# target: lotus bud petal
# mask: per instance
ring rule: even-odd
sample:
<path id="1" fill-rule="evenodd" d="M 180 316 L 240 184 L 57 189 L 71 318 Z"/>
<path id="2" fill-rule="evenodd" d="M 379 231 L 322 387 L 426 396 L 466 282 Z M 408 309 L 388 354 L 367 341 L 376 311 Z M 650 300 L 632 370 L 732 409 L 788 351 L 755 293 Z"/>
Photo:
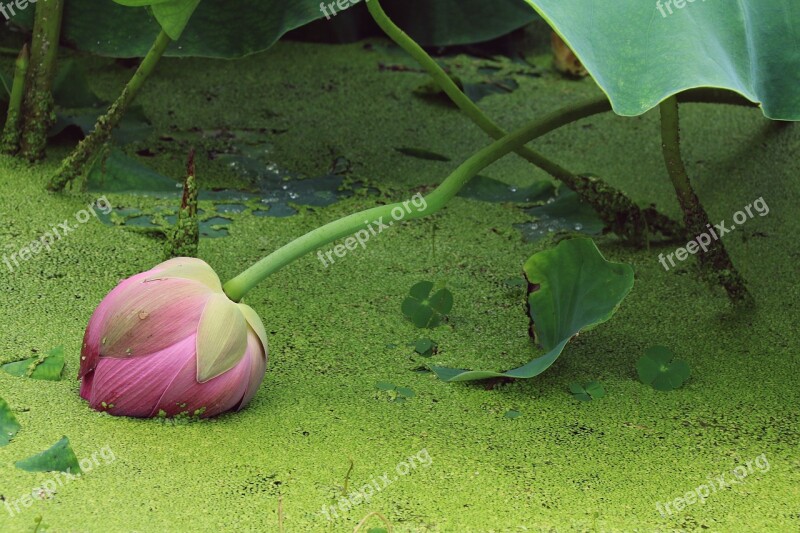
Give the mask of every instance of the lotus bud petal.
<path id="1" fill-rule="evenodd" d="M 231 301 L 224 293 L 218 276 L 204 261 L 191 258 L 175 258 L 123 281 L 104 298 L 91 317 L 84 336 L 79 377 L 82 381 L 80 394 L 93 408 L 115 415 L 137 417 L 172 416 L 182 413 L 210 417 L 228 411 L 241 409 L 253 398 L 264 377 L 267 359 L 267 338 L 263 324 L 254 310 L 248 306 Z"/>

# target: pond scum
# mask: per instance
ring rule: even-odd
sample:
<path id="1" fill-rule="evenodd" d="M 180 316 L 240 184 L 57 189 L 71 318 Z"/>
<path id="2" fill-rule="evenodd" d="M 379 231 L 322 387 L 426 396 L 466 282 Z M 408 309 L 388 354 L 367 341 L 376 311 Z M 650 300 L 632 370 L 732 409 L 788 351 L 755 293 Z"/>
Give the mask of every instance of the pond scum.
<path id="1" fill-rule="evenodd" d="M 770 7 L 699 2 L 679 13 L 681 3 L 621 1 L 598 12 L 561 0 L 343 2 L 322 11 L 318 1 L 247 1 L 236 7 L 213 1 L 41 0 L 11 12 L 0 41 L 0 116 L 5 117 L 0 159 L 0 325 L 0 532 L 312 531 L 796 531 L 800 525 L 798 352 L 797 230 L 800 60 L 794 53 L 800 7 L 789 0 Z"/>

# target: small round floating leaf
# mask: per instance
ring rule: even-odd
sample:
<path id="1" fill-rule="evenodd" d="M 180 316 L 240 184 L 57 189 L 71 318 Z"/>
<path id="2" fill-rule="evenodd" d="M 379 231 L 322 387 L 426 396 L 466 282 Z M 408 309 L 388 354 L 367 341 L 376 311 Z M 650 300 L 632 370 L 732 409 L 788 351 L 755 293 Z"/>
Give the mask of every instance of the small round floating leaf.
<path id="1" fill-rule="evenodd" d="M 416 396 L 416 394 L 412 389 L 404 387 L 398 387 L 396 390 L 397 394 L 406 398 L 412 398 Z"/>
<path id="2" fill-rule="evenodd" d="M 69 439 L 65 436 L 49 449 L 14 464 L 16 467 L 29 472 L 45 472 L 54 471 L 67 472 L 75 474 L 81 473 L 81 471 L 78 460 L 70 446 Z"/>
<path id="3" fill-rule="evenodd" d="M 431 297 L 429 303 L 432 309 L 440 315 L 445 315 L 451 311 L 453 304 L 453 295 L 448 289 L 442 288 Z"/>
<path id="4" fill-rule="evenodd" d="M 600 382 L 595 381 L 588 383 L 585 387 L 586 392 L 590 395 L 592 399 L 598 399 L 604 397 L 606 393 L 603 386 Z"/>
<path id="5" fill-rule="evenodd" d="M 571 393 L 574 394 L 583 394 L 586 392 L 584 388 L 581 384 L 577 382 L 572 382 L 574 383 L 570 383 L 569 388 Z"/>
<path id="6" fill-rule="evenodd" d="M 430 294 L 434 286 L 433 282 L 427 281 L 417 282 L 409 291 L 410 296 L 418 300 L 425 300 Z"/>
<path id="7" fill-rule="evenodd" d="M 509 419 L 513 419 L 517 418 L 521 416 L 520 412 L 516 410 L 508 410 L 504 415 L 504 417 Z"/>
<path id="8" fill-rule="evenodd" d="M 434 354 L 438 347 L 438 345 L 433 341 L 429 339 L 421 339 L 415 342 L 415 352 L 422 356 L 426 357 L 430 357 Z"/>
<path id="9" fill-rule="evenodd" d="M 665 391 L 670 391 L 681 387 L 690 376 L 690 368 L 685 361 L 674 359 L 674 355 L 668 348 L 661 346 L 653 346 L 647 350 L 643 356 L 637 362 L 637 372 L 642 383 L 650 385 L 656 390 Z"/>
<path id="10" fill-rule="evenodd" d="M 404 301 L 401 307 L 403 314 L 413 322 L 418 328 L 432 328 L 438 325 L 441 321 L 441 316 L 448 313 L 451 309 L 453 304 L 453 298 L 452 294 L 448 289 L 444 288 L 431 295 L 434 285 L 432 282 L 424 281 L 416 284 L 409 290 L 409 295 Z"/>
<path id="11" fill-rule="evenodd" d="M 24 360 L 6 364 L 1 367 L 5 372 L 17 377 L 25 377 L 42 380 L 53 381 L 61 381 L 64 365 L 64 354 L 63 345 L 53 349 L 44 356 L 29 358 Z"/>
<path id="12" fill-rule="evenodd" d="M 393 391 L 397 388 L 394 384 L 387 382 L 379 382 L 375 385 L 377 389 L 385 391 Z"/>

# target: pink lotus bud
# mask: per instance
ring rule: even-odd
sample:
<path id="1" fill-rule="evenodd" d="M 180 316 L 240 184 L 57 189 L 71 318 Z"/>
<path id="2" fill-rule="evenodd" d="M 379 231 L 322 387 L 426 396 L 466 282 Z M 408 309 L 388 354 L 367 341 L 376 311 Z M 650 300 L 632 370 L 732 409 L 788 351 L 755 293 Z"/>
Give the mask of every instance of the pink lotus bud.
<path id="1" fill-rule="evenodd" d="M 204 261 L 191 258 L 175 258 L 123 281 L 104 298 L 91 317 L 84 336 L 79 377 L 82 381 L 80 393 L 93 409 L 106 411 L 113 415 L 136 417 L 155 417 L 162 411 L 169 417 L 186 411 L 191 415 L 201 410 L 201 417 L 211 417 L 227 411 L 241 409 L 252 399 L 264 377 L 267 357 L 266 331 L 256 312 L 246 305 L 234 303 L 224 293 L 218 276 Z"/>

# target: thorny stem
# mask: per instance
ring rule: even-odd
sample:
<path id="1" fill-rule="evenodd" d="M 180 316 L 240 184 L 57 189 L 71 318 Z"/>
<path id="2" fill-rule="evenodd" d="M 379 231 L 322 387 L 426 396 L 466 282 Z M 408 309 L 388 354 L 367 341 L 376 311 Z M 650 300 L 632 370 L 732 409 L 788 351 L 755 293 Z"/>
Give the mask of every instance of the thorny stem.
<path id="1" fill-rule="evenodd" d="M 460 166 L 435 189 L 425 197 L 425 207 L 407 214 L 406 219 L 421 218 L 437 212 L 459 192 L 461 188 L 482 170 L 499 159 L 534 139 L 564 125 L 603 111 L 608 104 L 605 98 L 593 98 L 552 113 L 498 140 L 476 153 Z M 373 208 L 344 217 L 314 230 L 280 248 L 225 284 L 224 289 L 230 299 L 237 302 L 257 284 L 300 257 L 338 239 L 369 227 L 372 221 L 388 218 L 394 208 L 403 208 L 402 202 Z"/>
<path id="2" fill-rule="evenodd" d="M 20 142 L 20 154 L 31 162 L 38 161 L 44 157 L 49 129 L 55 121 L 54 104 L 52 92 L 52 82 L 55 75 L 64 2 L 63 0 L 40 0 L 36 7 L 30 57 L 30 66 L 27 77 L 27 89 L 23 104 L 23 124 Z"/>
<path id="3" fill-rule="evenodd" d="M 25 44 L 19 54 L 15 64 L 15 73 L 12 85 L 6 121 L 0 145 L 0 152 L 7 154 L 15 154 L 19 149 L 19 145 L 21 137 L 21 129 L 22 107 L 24 95 L 25 80 L 29 64 L 29 53 L 27 44 Z"/>
<path id="4" fill-rule="evenodd" d="M 118 124 L 128 107 L 138 94 L 145 82 L 149 78 L 172 39 L 162 30 L 148 52 L 131 79 L 127 84 L 118 98 L 109 108 L 107 112 L 98 119 L 92 132 L 82 140 L 70 156 L 65 159 L 57 173 L 52 177 L 47 187 L 50 191 L 62 191 L 69 182 L 83 175 L 87 166 L 109 140 L 113 130 Z"/>
<path id="5" fill-rule="evenodd" d="M 199 222 L 197 214 L 198 198 L 198 189 L 194 161 L 195 153 L 193 149 L 189 155 L 187 166 L 187 172 L 184 182 L 182 199 L 174 228 L 169 229 L 165 252 L 165 259 L 170 259 L 176 257 L 196 257 L 198 252 L 199 236 Z"/>
<path id="6" fill-rule="evenodd" d="M 681 157 L 680 142 L 679 110 L 677 97 L 672 96 L 660 104 L 661 120 L 662 147 L 667 169 L 677 194 L 679 203 L 684 213 L 684 222 L 689 235 L 700 235 L 712 228 L 708 215 L 692 187 L 688 173 Z M 746 301 L 750 299 L 744 280 L 735 268 L 722 241 L 717 238 L 707 252 L 699 254 L 699 263 L 708 276 L 717 280 L 725 289 L 733 302 Z"/>

